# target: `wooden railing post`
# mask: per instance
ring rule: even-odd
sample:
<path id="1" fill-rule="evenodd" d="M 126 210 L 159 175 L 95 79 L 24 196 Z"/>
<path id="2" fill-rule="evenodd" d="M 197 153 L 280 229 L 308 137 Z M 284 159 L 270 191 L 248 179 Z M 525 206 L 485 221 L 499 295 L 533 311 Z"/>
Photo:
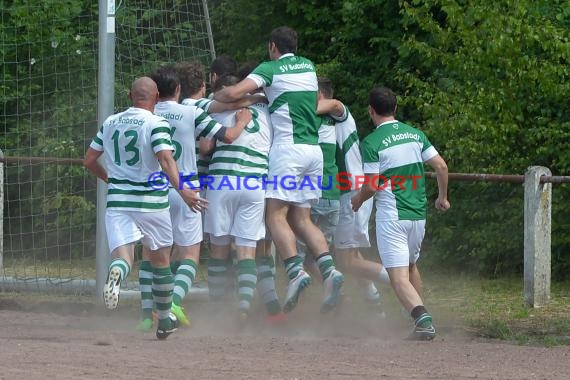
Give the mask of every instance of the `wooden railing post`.
<path id="1" fill-rule="evenodd" d="M 551 219 L 552 183 L 540 183 L 541 176 L 551 176 L 551 172 L 547 167 L 534 166 L 529 168 L 525 174 L 524 187 L 524 301 L 526 305 L 533 307 L 545 306 L 550 300 L 551 266 Z"/>

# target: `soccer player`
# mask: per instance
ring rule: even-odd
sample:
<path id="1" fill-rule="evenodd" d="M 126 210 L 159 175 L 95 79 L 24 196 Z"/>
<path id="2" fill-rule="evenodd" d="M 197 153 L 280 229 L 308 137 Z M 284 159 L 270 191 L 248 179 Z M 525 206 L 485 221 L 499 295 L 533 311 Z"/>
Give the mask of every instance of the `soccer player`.
<path id="1" fill-rule="evenodd" d="M 115 309 L 118 305 L 121 281 L 127 278 L 134 259 L 134 244 L 140 240 L 149 249 L 153 273 L 152 292 L 158 319 L 157 339 L 166 339 L 177 327 L 178 321 L 170 316 L 171 303 L 174 284 L 169 264 L 170 251 L 172 244 L 172 232 L 167 189 L 156 189 L 149 185 L 151 178 L 160 172 L 165 173 L 183 201 L 196 211 L 201 211 L 205 202 L 195 191 L 179 187 L 178 168 L 172 154 L 173 149 L 168 121 L 152 113 L 159 96 L 157 86 L 151 78 L 141 77 L 133 82 L 129 96 L 133 105 L 125 111 L 108 117 L 85 153 L 84 166 L 96 176 L 108 183 L 107 204 L 105 219 L 109 248 L 113 258 L 104 287 L 104 299 L 107 309 Z M 104 166 L 97 161 L 100 155 L 104 155 Z"/>
<path id="2" fill-rule="evenodd" d="M 236 60 L 232 57 L 226 54 L 222 54 L 213 60 L 210 66 L 210 75 L 209 73 L 210 88 L 212 92 L 209 97 L 212 100 L 214 88 L 216 87 L 216 83 L 219 78 L 224 75 L 232 75 L 237 76 L 238 68 L 238 64 Z"/>
<path id="3" fill-rule="evenodd" d="M 209 113 L 220 113 L 246 107 L 256 102 L 263 101 L 259 96 L 248 96 L 238 102 L 226 103 L 211 100 L 204 97 L 206 92 L 205 75 L 204 68 L 202 64 L 195 62 L 181 62 L 176 65 L 177 70 L 180 78 L 182 93 L 186 94 L 181 103 L 185 105 L 196 106 L 201 108 Z M 235 288 L 233 280 L 233 261 L 229 259 L 223 262 L 210 258 L 208 261 L 208 287 L 211 298 L 214 300 L 233 293 Z M 202 138 L 200 138 L 203 149 L 196 148 L 198 174 L 201 178 L 205 178 L 208 173 L 208 167 L 211 155 L 205 152 L 203 148 L 211 149 L 210 143 L 211 139 Z M 207 186 L 201 192 L 202 196 L 207 197 Z M 220 62 L 225 62 L 225 59 L 220 58 Z M 208 240 L 206 232 L 204 240 Z"/>
<path id="4" fill-rule="evenodd" d="M 318 87 L 314 64 L 308 59 L 295 55 L 297 48 L 297 33 L 291 28 L 285 26 L 274 29 L 270 35 L 268 48 L 271 61 L 262 63 L 246 78 L 234 86 L 227 87 L 217 92 L 213 98 L 222 101 L 234 101 L 259 88 L 263 88 L 269 100 L 269 109 L 274 132 L 273 141 L 269 155 L 269 174 L 266 192 L 267 204 L 266 221 L 277 250 L 284 262 L 289 281 L 284 307 L 284 311 L 288 312 L 294 309 L 301 291 L 311 283 L 311 277 L 303 270 L 303 259 L 298 255 L 295 234 L 304 240 L 317 261 L 324 282 L 325 294 L 321 310 L 326 312 L 336 306 L 344 279 L 343 275 L 336 269 L 323 234 L 312 222 L 310 216 L 310 205 L 319 200 L 321 192 L 316 184 L 323 171 L 323 158 L 318 142 L 319 119 L 316 114 L 317 93 Z M 281 181 L 292 176 L 295 180 L 294 186 L 282 186 Z"/>
<path id="5" fill-rule="evenodd" d="M 231 119 L 232 128 L 227 128 L 210 118 L 208 114 L 198 107 L 178 104 L 181 88 L 177 72 L 174 66 L 163 66 L 156 70 L 150 77 L 156 82 L 160 96 L 159 101 L 155 107 L 155 114 L 164 117 L 170 124 L 170 133 L 174 147 L 174 157 L 180 170 L 180 178 L 184 180 L 182 185 L 192 189 L 199 189 L 200 185 L 197 174 L 195 150 L 195 142 L 197 137 L 215 139 L 221 142 L 230 143 L 237 139 L 251 119 L 250 113 L 245 109 L 235 112 L 235 123 Z M 200 243 L 202 239 L 202 224 L 201 215 L 192 211 L 182 200 L 176 192 L 170 190 L 169 195 L 170 210 L 175 248 L 172 257 L 177 264 L 174 281 L 173 300 L 171 309 L 182 325 L 191 325 L 182 306 L 182 301 L 190 289 L 195 278 L 200 252 Z"/>
<path id="6" fill-rule="evenodd" d="M 353 210 L 358 211 L 366 200 L 375 195 L 377 212 L 376 217 L 376 228 L 378 247 L 381 259 L 388 272 L 393 289 L 403 306 L 411 315 L 415 323 L 411 337 L 420 340 L 432 340 L 436 334 L 431 315 L 427 311 L 421 298 L 421 279 L 417 264 L 424 235 L 427 206 L 425 190 L 424 161 L 436 171 L 439 193 L 434 205 L 438 210 L 445 211 L 451 206 L 447 198 L 448 172 L 446 163 L 429 141 L 423 132 L 395 119 L 397 104 L 396 96 L 389 88 L 377 87 L 370 91 L 368 112 L 377 128 L 362 142 L 362 156 L 364 163 L 364 172 L 369 180 L 352 199 Z"/>
<path id="7" fill-rule="evenodd" d="M 234 240 L 237 254 L 237 264 L 239 315 L 241 321 L 246 321 L 250 314 L 251 305 L 257 281 L 257 272 L 255 259 L 257 242 L 265 237 L 264 211 L 265 207 L 265 191 L 262 179 L 267 175 L 268 155 L 271 144 L 271 125 L 267 102 L 262 102 L 249 106 L 254 118 L 239 138 L 230 144 L 217 141 L 209 167 L 209 174 L 213 179 L 208 195 L 212 207 L 205 215 L 204 229 L 210 236 L 211 247 L 210 258 L 212 262 L 227 260 L 230 252 L 230 243 Z M 211 113 L 212 117 L 222 123 L 230 123 L 233 118 L 233 110 L 222 113 Z M 229 85 L 238 81 L 238 77 L 223 75 L 216 83 L 215 91 L 221 86 Z"/>
<path id="8" fill-rule="evenodd" d="M 336 138 L 336 161 L 338 165 L 338 171 L 342 177 L 341 182 L 334 184 L 341 189 L 340 202 L 340 213 L 334 235 L 335 257 L 342 270 L 364 280 L 365 299 L 371 304 L 380 307 L 380 294 L 373 282 L 390 283 L 386 269 L 379 263 L 364 259 L 359 248 L 370 248 L 368 225 L 373 206 L 372 199 L 365 201 L 357 213 L 352 211 L 351 198 L 356 192 L 357 186 L 357 178 L 363 178 L 363 167 L 355 121 L 347 107 L 334 98 L 334 88 L 329 78 L 319 78 L 319 103 L 317 112 L 328 114 L 324 119 L 334 126 Z"/>

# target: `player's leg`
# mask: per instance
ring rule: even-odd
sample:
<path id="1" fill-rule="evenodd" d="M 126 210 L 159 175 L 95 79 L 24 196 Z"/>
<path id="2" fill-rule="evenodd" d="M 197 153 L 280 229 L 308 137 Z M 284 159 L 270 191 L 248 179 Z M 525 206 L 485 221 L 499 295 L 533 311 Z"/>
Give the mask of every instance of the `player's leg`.
<path id="1" fill-rule="evenodd" d="M 224 297 L 228 279 L 227 276 L 227 268 L 226 263 L 229 256 L 231 239 L 229 235 L 221 236 L 215 236 L 210 233 L 210 254 L 208 260 L 208 287 L 210 300 L 215 301 L 221 301 Z"/>
<path id="2" fill-rule="evenodd" d="M 172 306 L 172 295 L 174 287 L 174 279 L 170 267 L 170 253 L 171 247 L 163 247 L 151 251 L 150 257 L 153 270 L 153 280 L 152 289 L 154 305 L 157 314 L 158 324 L 156 335 L 158 339 L 165 339 L 178 328 L 178 320 L 172 319 L 170 311 Z"/>
<path id="3" fill-rule="evenodd" d="M 432 318 L 425 308 L 423 301 L 411 282 L 409 268 L 411 257 L 408 240 L 413 229 L 414 221 L 377 221 L 377 240 L 381 259 L 387 269 L 393 289 L 404 308 L 408 311 L 414 320 L 415 324 L 412 337 L 416 339 L 425 340 L 432 340 L 435 336 L 435 329 L 432 323 Z"/>
<path id="4" fill-rule="evenodd" d="M 227 263 L 229 255 L 231 242 L 230 233 L 233 221 L 232 217 L 235 206 L 236 191 L 221 188 L 217 188 L 223 179 L 221 176 L 214 176 L 212 185 L 207 194 L 209 203 L 209 207 L 204 217 L 204 231 L 210 236 L 210 249 L 208 261 L 208 285 L 210 300 L 215 301 L 221 301 L 226 294 L 226 290 L 228 286 L 228 282 L 234 280 L 228 277 Z M 232 184 L 232 188 L 236 188 L 236 184 Z"/>
<path id="5" fill-rule="evenodd" d="M 145 246 L 150 250 L 150 259 L 153 270 L 153 278 L 152 289 L 154 305 L 157 314 L 158 324 L 156 335 L 158 339 L 166 339 L 178 326 L 178 320 L 171 316 L 170 310 L 172 305 L 172 296 L 174 285 L 174 278 L 170 266 L 170 260 L 171 248 L 173 243 L 171 219 L 170 214 L 168 210 L 150 213 L 140 212 L 136 214 L 137 223 L 143 235 L 141 242 Z"/>
<path id="6" fill-rule="evenodd" d="M 152 293 L 153 271 L 150 259 L 150 250 L 144 246 L 142 248 L 142 260 L 139 269 L 139 287 L 141 295 L 141 302 L 142 316 L 141 320 L 137 326 L 137 329 L 141 331 L 148 331 L 152 329 L 153 325 L 153 298 Z"/>
<path id="7" fill-rule="evenodd" d="M 197 268 L 199 262 L 200 248 L 200 242 L 187 246 L 175 246 L 176 254 L 179 264 L 174 276 L 174 285 L 172 307 L 171 311 L 178 319 L 183 326 L 190 326 L 190 321 L 186 315 L 183 305 L 183 300 L 189 292 L 195 279 Z"/>
<path id="8" fill-rule="evenodd" d="M 271 252 L 271 247 L 272 241 L 269 239 L 262 239 L 257 242 L 256 251 L 256 260 L 258 277 L 257 286 L 258 293 L 265 305 L 268 314 L 267 319 L 270 322 L 279 322 L 283 320 L 283 315 L 282 310 L 276 290 L 275 283 L 275 276 L 276 272 L 275 267 L 275 260 Z"/>
<path id="9" fill-rule="evenodd" d="M 328 312 L 336 306 L 340 295 L 340 291 L 344 280 L 342 273 L 336 269 L 332 255 L 330 254 L 328 245 L 324 235 L 318 227 L 313 224 L 310 217 L 310 209 L 303 205 L 299 206 L 291 206 L 290 214 L 290 218 L 295 231 L 306 243 L 312 253 L 319 268 L 319 271 L 322 277 L 325 290 L 324 300 L 321 309 L 322 312 Z"/>
<path id="10" fill-rule="evenodd" d="M 283 311 L 288 312 L 293 310 L 298 302 L 298 298 L 302 290 L 306 288 L 311 282 L 311 278 L 303 269 L 303 258 L 297 254 L 296 247 L 296 238 L 287 220 L 287 214 L 290 207 L 288 203 L 279 199 L 272 199 L 270 198 L 266 200 L 266 221 L 277 251 L 283 261 L 289 281 L 287 292 L 284 302 Z M 307 209 L 308 214 L 310 218 L 310 209 Z"/>
<path id="11" fill-rule="evenodd" d="M 105 306 L 109 309 L 114 309 L 118 306 L 121 282 L 127 278 L 130 272 L 134 259 L 134 243 L 139 240 L 143 236 L 129 212 L 125 212 L 112 210 L 107 210 L 105 215 L 106 229 L 109 247 L 112 258 L 109 268 L 108 275 L 104 286 L 103 293 Z"/>
<path id="12" fill-rule="evenodd" d="M 192 211 L 184 202 L 177 192 L 169 192 L 170 214 L 172 223 L 173 239 L 175 246 L 172 256 L 173 261 L 177 263 L 175 271 L 173 271 L 174 277 L 174 286 L 172 308 L 172 312 L 178 319 L 181 325 L 189 326 L 190 322 L 185 313 L 182 303 L 183 300 L 190 290 L 195 279 L 200 252 L 200 245 L 203 236 L 201 214 Z"/>
<path id="13" fill-rule="evenodd" d="M 240 319 L 244 322 L 249 316 L 254 293 L 257 283 L 257 271 L 255 259 L 256 244 L 256 240 L 246 239 L 238 237 L 235 238 L 236 246 L 236 250 L 238 262 L 237 263 L 238 292 Z"/>

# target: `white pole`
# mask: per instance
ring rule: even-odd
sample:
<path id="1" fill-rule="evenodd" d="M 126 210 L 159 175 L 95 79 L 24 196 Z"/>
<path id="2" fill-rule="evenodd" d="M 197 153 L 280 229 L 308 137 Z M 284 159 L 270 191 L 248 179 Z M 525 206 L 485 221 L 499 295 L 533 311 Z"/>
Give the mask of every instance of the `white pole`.
<path id="1" fill-rule="evenodd" d="M 98 125 L 101 126 L 106 118 L 112 114 L 114 109 L 114 75 L 115 65 L 114 61 L 115 41 L 115 0 L 99 0 L 99 18 L 98 81 Z M 110 257 L 109 253 L 104 220 L 106 205 L 106 185 L 103 181 L 97 180 L 97 215 L 96 238 L 96 297 L 102 304 L 103 298 L 103 285 L 106 279 Z"/>

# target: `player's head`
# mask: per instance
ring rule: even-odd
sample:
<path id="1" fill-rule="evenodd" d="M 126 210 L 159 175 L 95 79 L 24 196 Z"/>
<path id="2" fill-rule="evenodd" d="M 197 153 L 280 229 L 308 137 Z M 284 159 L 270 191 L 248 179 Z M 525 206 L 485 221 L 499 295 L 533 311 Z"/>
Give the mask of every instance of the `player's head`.
<path id="1" fill-rule="evenodd" d="M 237 74 L 238 65 L 236 60 L 228 55 L 224 54 L 219 56 L 213 60 L 210 69 L 210 85 L 212 88 L 212 92 L 217 79 L 226 74 L 235 75 Z"/>
<path id="2" fill-rule="evenodd" d="M 131 99 L 133 106 L 140 108 L 146 109 L 150 111 L 154 111 L 154 106 L 157 102 L 159 98 L 159 94 L 157 86 L 155 82 L 149 77 L 141 77 L 134 80 L 132 84 L 131 89 L 129 93 L 129 98 Z"/>
<path id="3" fill-rule="evenodd" d="M 259 64 L 258 62 L 254 61 L 248 61 L 240 66 L 237 72 L 237 77 L 241 80 L 245 79 Z"/>
<path id="4" fill-rule="evenodd" d="M 222 88 L 234 85 L 238 83 L 240 79 L 235 75 L 231 74 L 225 74 L 221 76 L 220 76 L 212 89 L 214 93 L 222 89 Z"/>
<path id="5" fill-rule="evenodd" d="M 273 30 L 270 35 L 269 42 L 269 50 L 270 58 L 274 60 L 278 59 L 281 55 L 289 53 L 296 53 L 297 49 L 297 32 L 293 29 L 284 25 Z"/>
<path id="6" fill-rule="evenodd" d="M 181 88 L 181 99 L 192 98 L 201 98 L 205 97 L 206 88 L 205 81 L 205 70 L 204 65 L 199 62 L 182 61 L 176 64 L 175 68 L 179 76 Z"/>
<path id="7" fill-rule="evenodd" d="M 153 79 L 158 88 L 160 99 L 172 98 L 179 96 L 180 87 L 180 83 L 178 75 L 176 70 L 173 65 L 166 65 L 160 67 L 154 71 L 151 75 L 152 81 Z"/>
<path id="8" fill-rule="evenodd" d="M 397 100 L 396 96 L 393 91 L 388 88 L 379 86 L 372 89 L 369 94 L 369 112 L 373 115 L 372 111 L 377 115 L 383 117 L 395 116 L 397 105 Z"/>
<path id="9" fill-rule="evenodd" d="M 326 99 L 332 99 L 334 95 L 334 90 L 332 82 L 329 78 L 323 77 L 319 77 L 318 80 L 318 88 L 319 96 L 321 96 Z"/>

